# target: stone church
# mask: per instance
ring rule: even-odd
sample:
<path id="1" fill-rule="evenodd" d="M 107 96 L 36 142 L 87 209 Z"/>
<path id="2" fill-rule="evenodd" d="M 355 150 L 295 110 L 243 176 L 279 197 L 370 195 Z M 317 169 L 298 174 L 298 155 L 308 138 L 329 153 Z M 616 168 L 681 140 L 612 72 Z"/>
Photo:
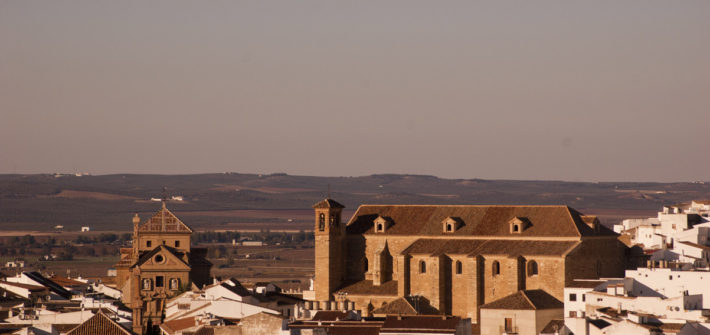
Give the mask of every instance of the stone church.
<path id="1" fill-rule="evenodd" d="M 627 249 L 614 232 L 601 225 L 595 216 L 586 216 L 567 206 L 484 206 L 462 205 L 361 205 L 347 223 L 342 222 L 342 205 L 330 198 L 313 205 L 315 213 L 315 299 L 322 306 L 354 308 L 367 315 L 393 301 L 406 299 L 421 310 L 423 306 L 442 314 L 471 318 L 473 324 L 478 322 L 480 306 L 523 290 L 541 289 L 563 302 L 563 288 L 577 278 L 623 277 Z"/>
<path id="2" fill-rule="evenodd" d="M 140 334 L 149 333 L 161 323 L 166 300 L 179 292 L 190 288 L 193 284 L 199 287 L 209 283 L 211 264 L 206 258 L 207 249 L 191 248 L 191 235 L 193 230 L 168 210 L 164 201 L 161 209 L 142 225 L 137 214 L 133 217 L 133 235 L 132 248 L 121 248 L 121 260 L 115 266 L 117 271 L 116 284 L 123 293 L 123 302 L 133 310 L 133 332 Z"/>

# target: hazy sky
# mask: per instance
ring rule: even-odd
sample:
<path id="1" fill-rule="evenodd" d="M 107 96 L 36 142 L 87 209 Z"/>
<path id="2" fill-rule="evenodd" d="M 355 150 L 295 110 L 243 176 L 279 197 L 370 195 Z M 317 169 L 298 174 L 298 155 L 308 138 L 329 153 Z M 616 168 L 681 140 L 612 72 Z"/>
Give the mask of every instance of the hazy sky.
<path id="1" fill-rule="evenodd" d="M 89 172 L 94 174 L 123 173 L 283 172 L 304 175 L 354 176 L 376 173 L 412 173 L 454 178 L 544 179 L 600 181 L 710 181 L 710 0 L 560 1 L 240 1 L 54 1 L 2 0 L 0 4 L 0 173 Z"/>

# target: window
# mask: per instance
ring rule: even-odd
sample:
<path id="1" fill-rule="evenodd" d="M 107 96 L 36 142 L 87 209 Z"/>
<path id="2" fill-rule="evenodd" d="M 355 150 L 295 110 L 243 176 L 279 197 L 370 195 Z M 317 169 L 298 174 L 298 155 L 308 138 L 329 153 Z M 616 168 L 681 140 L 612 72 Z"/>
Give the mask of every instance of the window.
<path id="1" fill-rule="evenodd" d="M 164 239 L 162 242 L 162 245 L 166 245 L 166 241 Z"/>
<path id="2" fill-rule="evenodd" d="M 152 245 L 152 241 L 146 241 L 146 247 L 151 247 Z"/>
<path id="3" fill-rule="evenodd" d="M 148 278 L 146 278 L 142 280 L 142 289 L 145 290 L 151 290 L 152 288 L 152 280 Z"/>
<path id="4" fill-rule="evenodd" d="M 462 263 L 460 261 L 456 261 L 456 274 L 462 274 Z"/>
<path id="5" fill-rule="evenodd" d="M 500 264 L 498 261 L 494 261 L 492 264 L 492 273 L 495 277 L 496 276 L 500 274 Z"/>
<path id="6" fill-rule="evenodd" d="M 333 215 L 332 215 L 329 217 L 330 221 L 329 219 L 330 226 L 334 226 L 335 224 L 335 219 Z"/>
<path id="7" fill-rule="evenodd" d="M 508 332 L 513 332 L 513 325 L 512 318 L 506 318 L 504 319 L 504 323 L 505 331 Z"/>
<path id="8" fill-rule="evenodd" d="M 585 302 L 586 300 L 586 294 L 582 294 L 582 301 Z"/>
<path id="9" fill-rule="evenodd" d="M 384 231 L 383 226 L 383 224 L 379 223 L 377 226 L 377 231 L 380 232 Z"/>
<path id="10" fill-rule="evenodd" d="M 170 281 L 169 288 L 172 290 L 178 290 L 179 288 L 179 279 L 175 278 L 171 278 Z"/>
<path id="11" fill-rule="evenodd" d="M 519 225 L 515 224 L 514 226 L 513 224 L 513 232 L 519 232 Z"/>
<path id="12" fill-rule="evenodd" d="M 325 229 L 325 215 L 324 213 L 320 213 L 319 216 L 319 231 L 324 231 Z"/>
<path id="13" fill-rule="evenodd" d="M 165 259 L 164 258 L 162 255 L 157 255 L 154 257 L 154 261 L 157 263 L 163 263 Z"/>
<path id="14" fill-rule="evenodd" d="M 163 287 L 164 283 L 164 277 L 162 276 L 156 276 L 155 281 L 155 286 L 158 287 Z"/>
<path id="15" fill-rule="evenodd" d="M 369 263 L 368 265 L 368 260 L 365 256 L 363 259 L 363 261 L 364 271 L 366 272 L 368 271 Z"/>
<path id="16" fill-rule="evenodd" d="M 538 275 L 538 265 L 536 261 L 532 260 L 528 262 L 527 271 L 528 272 L 528 276 L 534 276 Z"/>
<path id="17" fill-rule="evenodd" d="M 446 229 L 447 232 L 451 232 L 453 229 L 452 225 L 451 224 L 447 224 Z"/>
<path id="18" fill-rule="evenodd" d="M 577 316 L 577 315 L 576 311 L 570 311 L 569 313 L 569 317 L 574 318 L 578 317 Z"/>
<path id="19" fill-rule="evenodd" d="M 575 302 L 573 301 L 577 301 L 577 297 L 576 294 L 572 293 L 570 294 L 569 295 L 569 300 Z"/>
<path id="20" fill-rule="evenodd" d="M 422 260 L 421 262 L 420 260 L 419 267 L 420 273 L 426 273 L 426 262 Z"/>
<path id="21" fill-rule="evenodd" d="M 179 240 L 175 240 L 174 245 L 176 248 L 179 247 L 180 247 L 180 242 Z"/>

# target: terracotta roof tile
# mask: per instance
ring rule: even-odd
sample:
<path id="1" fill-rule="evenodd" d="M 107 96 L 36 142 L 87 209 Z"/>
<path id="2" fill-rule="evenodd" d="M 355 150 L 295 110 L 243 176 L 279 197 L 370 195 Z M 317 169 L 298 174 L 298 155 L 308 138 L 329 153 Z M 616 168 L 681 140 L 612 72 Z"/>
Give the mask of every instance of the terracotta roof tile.
<path id="1" fill-rule="evenodd" d="M 388 316 L 381 328 L 381 332 L 440 332 L 455 333 L 461 318 L 456 317 L 434 316 Z"/>
<path id="2" fill-rule="evenodd" d="M 397 295 L 398 285 L 396 280 L 391 280 L 386 282 L 381 285 L 377 286 L 373 285 L 372 280 L 363 280 L 351 284 L 344 287 L 337 291 L 341 292 L 356 295 L 376 295 L 395 296 Z"/>
<path id="3" fill-rule="evenodd" d="M 492 309 L 525 310 L 556 309 L 560 309 L 564 307 L 563 303 L 543 290 L 538 289 L 536 290 L 522 290 L 515 293 L 489 303 L 483 305 L 479 308 Z"/>
<path id="4" fill-rule="evenodd" d="M 598 233 L 586 224 L 581 217 L 580 213 L 566 206 L 515 206 L 441 205 L 362 205 L 357 210 L 348 224 L 348 234 L 374 233 L 373 222 L 378 216 L 389 218 L 393 224 L 383 233 L 391 235 L 428 235 L 495 236 L 548 237 L 578 237 L 584 235 L 617 235 L 607 228 L 600 226 Z M 462 226 L 453 233 L 444 233 L 442 227 L 442 221 L 448 217 L 454 217 L 461 220 Z M 530 225 L 519 233 L 510 233 L 510 220 L 517 217 L 525 219 Z"/>
<path id="5" fill-rule="evenodd" d="M 105 335 L 130 335 L 131 333 L 116 322 L 108 317 L 100 309 L 100 311 L 80 325 L 68 332 L 67 335 L 94 335 L 98 334 Z"/>

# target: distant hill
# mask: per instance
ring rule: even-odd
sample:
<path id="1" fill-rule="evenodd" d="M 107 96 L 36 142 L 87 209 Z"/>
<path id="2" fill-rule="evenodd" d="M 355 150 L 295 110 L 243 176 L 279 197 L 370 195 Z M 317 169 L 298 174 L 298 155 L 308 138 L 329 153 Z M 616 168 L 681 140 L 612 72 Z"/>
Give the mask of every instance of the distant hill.
<path id="1" fill-rule="evenodd" d="M 125 174 L 93 176 L 55 175 L 0 175 L 0 230 L 50 230 L 56 225 L 63 225 L 68 230 L 78 230 L 80 226 L 91 226 L 93 230 L 128 230 L 133 213 L 148 215 L 158 209 L 159 204 L 149 199 L 162 197 L 163 187 L 167 188 L 168 196 L 183 196 L 183 201 L 170 202 L 169 207 L 180 216 L 181 211 L 192 226 L 199 229 L 207 227 L 214 228 L 234 222 L 264 223 L 264 227 L 282 219 L 263 217 L 245 217 L 233 210 L 301 210 L 309 213 L 311 205 L 329 194 L 351 210 L 364 203 L 373 204 L 524 204 L 528 205 L 557 204 L 567 205 L 588 214 L 600 214 L 607 224 L 622 217 L 652 215 L 664 205 L 710 198 L 710 183 L 655 183 L 531 181 L 466 179 L 443 179 L 432 176 L 385 174 L 356 177 L 321 177 L 278 174 L 261 175 L 253 174 L 225 173 L 220 174 L 172 175 L 147 175 Z M 296 219 L 302 228 L 311 225 L 306 218 Z M 221 215 L 203 215 L 207 212 Z"/>

